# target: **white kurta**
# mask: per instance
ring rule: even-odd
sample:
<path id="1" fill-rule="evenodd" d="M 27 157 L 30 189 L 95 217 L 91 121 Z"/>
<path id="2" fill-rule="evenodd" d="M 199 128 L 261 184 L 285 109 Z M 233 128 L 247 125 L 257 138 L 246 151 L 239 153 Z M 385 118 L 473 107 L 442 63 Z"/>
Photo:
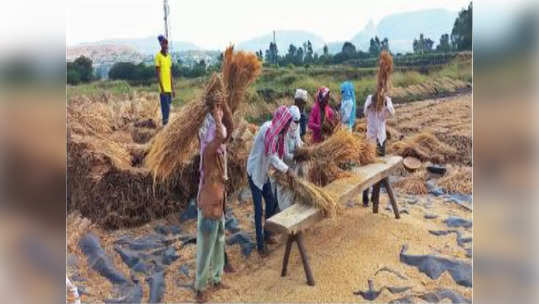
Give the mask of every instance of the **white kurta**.
<path id="1" fill-rule="evenodd" d="M 378 143 L 383 144 L 386 139 L 386 120 L 394 115 L 395 111 L 390 98 L 386 96 L 386 104 L 381 111 L 377 113 L 375 109 L 369 107 L 372 102 L 372 95 L 369 95 L 366 100 L 364 107 L 364 113 L 367 120 L 367 138 L 374 141 L 378 140 Z"/>
<path id="2" fill-rule="evenodd" d="M 284 173 L 288 170 L 288 166 L 279 158 L 277 152 L 266 155 L 264 141 L 265 135 L 271 126 L 271 122 L 269 121 L 263 124 L 256 135 L 247 162 L 247 172 L 256 186 L 262 191 L 263 186 L 268 180 L 268 174 L 269 166 L 271 165 L 276 169 Z"/>

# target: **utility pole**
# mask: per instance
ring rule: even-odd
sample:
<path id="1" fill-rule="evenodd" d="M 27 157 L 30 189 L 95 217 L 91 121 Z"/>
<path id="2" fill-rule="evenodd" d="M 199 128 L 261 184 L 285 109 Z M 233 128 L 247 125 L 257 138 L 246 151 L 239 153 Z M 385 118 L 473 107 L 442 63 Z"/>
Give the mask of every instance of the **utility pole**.
<path id="1" fill-rule="evenodd" d="M 169 38 L 170 36 L 169 25 L 168 20 L 168 16 L 170 12 L 170 9 L 168 4 L 168 0 L 163 0 L 164 20 L 164 22 L 165 36 L 169 44 L 169 53 L 171 53 L 172 47 L 172 43 Z"/>

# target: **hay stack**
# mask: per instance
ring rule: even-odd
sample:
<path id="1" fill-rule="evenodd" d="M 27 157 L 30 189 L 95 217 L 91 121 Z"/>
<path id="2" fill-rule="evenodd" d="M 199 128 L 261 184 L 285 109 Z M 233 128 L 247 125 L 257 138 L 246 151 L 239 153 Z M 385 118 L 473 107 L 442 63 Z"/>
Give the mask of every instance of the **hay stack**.
<path id="1" fill-rule="evenodd" d="M 183 183 L 187 187 L 176 191 L 159 187 L 154 195 L 152 188 L 153 180 L 150 171 L 142 166 L 142 162 L 149 148 L 149 144 L 136 144 L 132 135 L 133 130 L 140 128 L 153 130 L 153 124 L 149 121 L 156 121 L 160 118 L 156 102 L 157 96 L 149 98 L 142 94 L 133 100 L 113 98 L 104 94 L 105 98 L 76 98 L 67 105 L 67 169 L 68 213 L 77 210 L 85 217 L 107 229 L 136 226 L 161 217 L 181 209 L 196 192 L 197 184 Z M 140 120 L 146 123 L 139 124 Z"/>
<path id="2" fill-rule="evenodd" d="M 275 171 L 273 175 L 277 183 L 278 183 L 282 186 L 287 188 L 295 193 L 298 200 L 304 204 L 311 205 L 321 210 L 326 217 L 334 217 L 342 212 L 342 207 L 337 204 L 337 200 L 335 194 L 327 191 L 305 180 L 298 177 L 291 179 L 283 173 Z"/>
<path id="3" fill-rule="evenodd" d="M 439 179 L 438 185 L 450 193 L 455 193 L 472 194 L 472 167 L 459 167 L 451 169 L 449 174 Z"/>
<path id="4" fill-rule="evenodd" d="M 150 169 L 154 177 L 154 181 L 161 183 L 170 181 L 173 176 L 186 165 L 193 155 L 196 145 L 195 139 L 206 115 L 208 110 L 208 106 L 217 103 L 222 103 L 225 99 L 224 89 L 222 78 L 217 74 L 213 74 L 206 86 L 204 96 L 199 100 L 190 103 L 183 107 L 176 118 L 171 122 L 154 137 L 152 145 L 148 154 L 145 160 L 146 167 Z"/>
<path id="5" fill-rule="evenodd" d="M 456 150 L 452 147 L 440 141 L 430 132 L 422 132 L 401 141 L 397 141 L 390 146 L 389 151 L 391 153 L 400 155 L 404 157 L 410 156 L 415 157 L 423 161 L 431 161 L 435 163 L 443 163 L 452 155 L 456 153 Z"/>
<path id="6" fill-rule="evenodd" d="M 231 135 L 230 143 L 227 146 L 228 152 L 227 169 L 228 167 L 229 180 L 227 184 L 227 193 L 230 194 L 247 183 L 246 167 L 249 154 L 257 131 L 256 125 L 254 129 L 253 126 L 244 120 L 241 120 L 238 126 Z"/>

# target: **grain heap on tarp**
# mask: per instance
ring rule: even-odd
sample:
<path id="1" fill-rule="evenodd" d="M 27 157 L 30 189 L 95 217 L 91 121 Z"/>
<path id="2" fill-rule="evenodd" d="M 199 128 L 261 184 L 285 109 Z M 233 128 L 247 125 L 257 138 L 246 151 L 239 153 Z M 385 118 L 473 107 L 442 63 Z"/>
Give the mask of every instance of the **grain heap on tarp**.
<path id="1" fill-rule="evenodd" d="M 350 166 L 351 164 L 364 165 L 374 163 L 376 159 L 375 147 L 373 143 L 367 140 L 364 136 L 355 134 L 343 128 L 338 128 L 329 138 L 322 142 L 311 146 L 299 148 L 296 153 L 301 159 L 309 160 L 309 180 L 314 183 L 320 186 L 324 186 L 339 178 L 350 176 L 343 167 Z"/>
<path id="2" fill-rule="evenodd" d="M 452 147 L 442 142 L 431 133 L 429 132 L 423 132 L 394 143 L 389 148 L 389 152 L 404 157 L 410 156 L 415 157 L 422 161 L 430 161 L 436 163 L 444 163 L 448 157 L 456 153 L 456 150 Z"/>
<path id="3" fill-rule="evenodd" d="M 296 196 L 296 201 L 300 202 L 304 204 L 311 205 L 321 210 L 326 217 L 334 217 L 342 212 L 342 207 L 337 202 L 336 195 L 333 193 L 325 190 L 303 179 L 298 177 L 289 178 L 287 175 L 277 171 L 274 171 L 272 175 L 280 185 L 294 192 Z"/>
<path id="4" fill-rule="evenodd" d="M 446 176 L 439 178 L 438 185 L 450 193 L 455 193 L 472 194 L 472 167 L 458 167 L 456 168 L 451 168 Z"/>
<path id="5" fill-rule="evenodd" d="M 105 228 L 113 229 L 138 225 L 165 216 L 187 204 L 188 199 L 196 189 L 196 185 L 181 184 L 187 187 L 178 192 L 160 186 L 153 195 L 152 187 L 153 182 L 151 172 L 141 164 L 149 148 L 149 142 L 136 143 L 133 130 L 144 129 L 148 134 L 157 132 L 156 126 L 160 119 L 157 94 L 130 94 L 119 98 L 107 96 L 72 98 L 67 105 L 67 203 L 68 212 L 79 210 L 82 215 Z"/>

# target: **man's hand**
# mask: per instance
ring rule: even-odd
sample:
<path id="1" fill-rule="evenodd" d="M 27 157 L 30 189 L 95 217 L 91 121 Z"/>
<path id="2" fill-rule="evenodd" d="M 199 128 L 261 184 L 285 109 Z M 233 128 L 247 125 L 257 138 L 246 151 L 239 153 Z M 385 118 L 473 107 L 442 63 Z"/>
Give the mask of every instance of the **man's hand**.
<path id="1" fill-rule="evenodd" d="M 293 172 L 291 168 L 288 168 L 287 172 L 286 173 L 287 178 L 288 176 L 288 181 L 290 185 L 291 185 L 293 181 L 296 176 L 294 172 Z"/>
<path id="2" fill-rule="evenodd" d="M 175 98 L 176 96 L 175 90 L 173 88 L 172 93 L 172 97 Z"/>

